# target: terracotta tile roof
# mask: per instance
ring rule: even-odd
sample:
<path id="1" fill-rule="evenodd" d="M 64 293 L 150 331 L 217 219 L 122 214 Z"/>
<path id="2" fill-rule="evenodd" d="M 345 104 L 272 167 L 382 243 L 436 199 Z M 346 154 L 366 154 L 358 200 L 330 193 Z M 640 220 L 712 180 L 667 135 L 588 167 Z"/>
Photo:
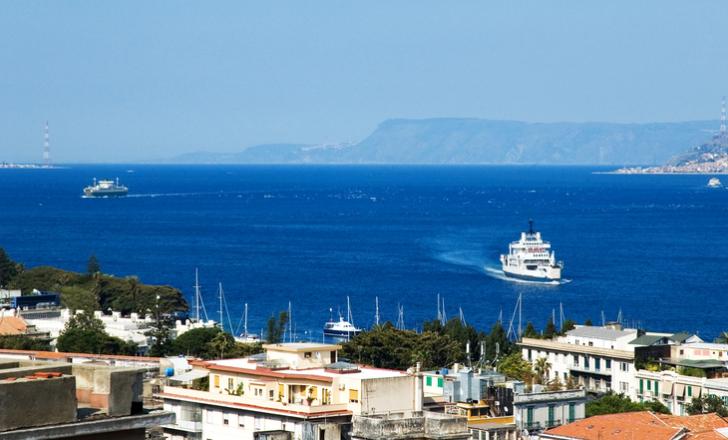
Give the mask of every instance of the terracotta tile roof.
<path id="1" fill-rule="evenodd" d="M 707 432 L 711 432 L 719 428 L 724 428 L 728 427 L 728 421 L 727 421 L 714 413 L 709 414 L 705 414 L 689 416 L 677 416 L 658 414 L 657 416 L 668 425 L 674 427 L 686 427 L 693 435 Z M 695 438 L 694 435 L 688 438 Z"/>
<path id="2" fill-rule="evenodd" d="M 21 335 L 27 333 L 27 323 L 20 317 L 5 316 L 0 318 L 0 335 Z"/>
<path id="3" fill-rule="evenodd" d="M 640 412 L 624 413 L 596 416 L 547 430 L 542 434 L 542 438 L 551 439 L 607 440 L 666 440 L 679 439 L 684 429 L 670 426 L 650 412 Z"/>
<path id="4" fill-rule="evenodd" d="M 611 440 L 669 440 L 673 439 L 698 440 L 727 440 L 728 438 L 715 430 L 723 428 L 728 431 L 728 421 L 715 414 L 709 414 L 689 416 L 678 416 L 659 414 L 645 411 L 596 416 L 545 431 L 542 436 L 547 439 Z"/>

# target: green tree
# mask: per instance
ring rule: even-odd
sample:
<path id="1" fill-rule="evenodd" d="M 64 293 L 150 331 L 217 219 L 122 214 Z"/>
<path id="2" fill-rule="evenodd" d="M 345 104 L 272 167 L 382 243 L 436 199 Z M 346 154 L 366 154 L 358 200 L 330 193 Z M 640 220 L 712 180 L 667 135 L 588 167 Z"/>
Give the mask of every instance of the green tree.
<path id="1" fill-rule="evenodd" d="M 95 310 L 99 310 L 99 305 L 98 300 L 93 291 L 77 286 L 65 286 L 60 289 L 62 305 L 72 311 L 81 310 L 91 315 Z"/>
<path id="2" fill-rule="evenodd" d="M 533 373 L 531 364 L 522 357 L 520 352 L 516 351 L 501 359 L 497 366 L 497 371 L 504 374 L 508 377 L 522 381 L 526 383 L 531 383 L 533 379 Z"/>
<path id="3" fill-rule="evenodd" d="M 462 347 L 470 346 L 470 361 L 477 361 L 480 356 L 479 348 L 480 342 L 484 340 L 486 335 L 470 325 L 463 324 L 459 318 L 452 318 L 443 326 L 439 320 L 426 321 L 423 325 L 423 331 L 436 333 L 440 335 L 444 335 L 448 336 Z M 462 360 L 465 361 L 464 357 Z"/>
<path id="4" fill-rule="evenodd" d="M 211 348 L 210 343 L 221 330 L 215 326 L 211 328 L 198 328 L 187 331 L 177 337 L 173 342 L 171 348 L 171 354 L 177 354 L 209 359 L 216 357 L 215 353 L 210 351 Z"/>
<path id="5" fill-rule="evenodd" d="M 486 337 L 486 359 L 494 360 L 497 358 L 502 358 L 508 355 L 512 352 L 514 345 L 508 338 L 505 330 L 500 322 L 496 322 L 491 328 L 491 330 Z M 496 350 L 498 350 L 498 354 L 496 356 Z"/>
<path id="6" fill-rule="evenodd" d="M 285 334 L 286 327 L 288 323 L 289 317 L 287 311 L 283 311 L 279 313 L 278 319 L 274 316 L 270 317 L 267 323 L 267 342 L 273 344 L 282 342 Z"/>
<path id="7" fill-rule="evenodd" d="M 421 361 L 423 369 L 438 368 L 448 366 L 456 362 L 461 362 L 465 357 L 464 347 L 457 341 L 453 340 L 450 336 L 432 331 L 426 331 L 420 334 L 407 330 L 397 330 L 391 323 L 387 322 L 368 331 L 363 332 L 350 341 L 344 344 L 342 356 L 356 362 L 370 365 L 381 368 L 406 369 Z"/>
<path id="8" fill-rule="evenodd" d="M 101 269 L 100 264 L 95 254 L 92 254 L 89 258 L 87 264 L 87 271 L 88 275 L 94 275 L 101 272 Z"/>
<path id="9" fill-rule="evenodd" d="M 567 319 L 563 322 L 561 329 L 560 334 L 564 335 L 569 331 L 575 328 L 576 324 L 573 320 Z"/>
<path id="10" fill-rule="evenodd" d="M 522 336 L 526 338 L 540 338 L 540 335 L 530 320 L 527 324 Z"/>
<path id="11" fill-rule="evenodd" d="M 226 358 L 226 353 L 230 352 L 235 346 L 235 341 L 233 337 L 228 333 L 221 331 L 213 337 L 213 339 L 207 344 L 209 345 L 208 352 L 217 355 L 219 352 L 219 358 L 222 359 Z"/>
<path id="12" fill-rule="evenodd" d="M 29 350 L 51 351 L 50 340 L 31 337 L 26 335 L 5 335 L 0 337 L 0 348 L 5 349 Z"/>
<path id="13" fill-rule="evenodd" d="M 667 414 L 670 414 L 669 409 L 657 401 L 652 401 L 640 403 L 632 401 L 631 399 L 623 394 L 618 394 L 610 392 L 599 398 L 586 403 L 586 417 L 598 415 L 629 412 L 644 411 L 650 411 Z"/>
<path id="14" fill-rule="evenodd" d="M 543 335 L 544 339 L 550 339 L 554 338 L 557 334 L 557 330 L 555 325 L 552 319 L 549 319 L 549 320 L 544 330 Z"/>
<path id="15" fill-rule="evenodd" d="M 10 259 L 6 252 L 3 248 L 0 248 L 0 287 L 4 287 L 9 285 L 12 280 L 17 276 L 21 269 L 21 266 L 17 263 Z"/>
<path id="16" fill-rule="evenodd" d="M 126 342 L 118 338 L 109 336 L 105 331 L 103 323 L 98 319 L 86 313 L 81 313 L 73 316 L 67 323 L 57 340 L 56 347 L 60 352 L 73 352 L 103 354 L 119 354 L 132 355 L 136 353 L 137 349 L 136 344 Z"/>
<path id="17" fill-rule="evenodd" d="M 536 374 L 535 378 L 537 379 L 539 383 L 544 384 L 548 383 L 548 377 L 551 369 L 551 365 L 546 357 L 539 357 L 534 361 L 533 366 L 534 371 Z"/>
<path id="18" fill-rule="evenodd" d="M 722 399 L 714 395 L 710 395 L 703 397 L 694 397 L 691 402 L 691 403 L 686 406 L 686 410 L 689 415 L 693 415 L 711 413 L 716 413 L 722 417 L 728 417 L 728 410 L 722 400 Z"/>

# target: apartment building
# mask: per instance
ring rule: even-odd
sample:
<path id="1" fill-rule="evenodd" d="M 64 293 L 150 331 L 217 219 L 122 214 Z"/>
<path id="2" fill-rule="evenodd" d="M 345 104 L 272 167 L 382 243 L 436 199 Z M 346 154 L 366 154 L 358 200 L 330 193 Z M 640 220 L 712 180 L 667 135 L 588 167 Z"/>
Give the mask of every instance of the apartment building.
<path id="1" fill-rule="evenodd" d="M 648 359 L 669 357 L 673 347 L 687 340 L 700 340 L 693 335 L 687 334 L 650 333 L 634 329 L 624 329 L 617 324 L 602 327 L 580 326 L 554 339 L 543 339 L 523 338 L 519 345 L 526 360 L 533 362 L 540 358 L 547 358 L 549 365 L 548 380 L 559 378 L 563 383 L 571 378 L 590 392 L 602 392 L 613 391 L 624 394 L 634 399 L 638 396 L 635 375 L 640 364 Z"/>
<path id="2" fill-rule="evenodd" d="M 164 409 L 177 414 L 176 423 L 165 426 L 165 436 L 171 440 L 192 439 L 219 440 L 232 438 L 310 440 L 337 440 L 351 429 L 351 417 L 355 415 L 367 416 L 404 414 L 422 410 L 423 394 L 421 376 L 400 371 L 367 367 L 337 361 L 339 345 L 308 343 L 265 344 L 265 354 L 244 358 L 193 363 L 196 373 L 210 382 L 202 390 L 187 386 L 164 386 L 159 396 L 164 400 Z M 169 384 L 176 383 L 173 376 Z"/>

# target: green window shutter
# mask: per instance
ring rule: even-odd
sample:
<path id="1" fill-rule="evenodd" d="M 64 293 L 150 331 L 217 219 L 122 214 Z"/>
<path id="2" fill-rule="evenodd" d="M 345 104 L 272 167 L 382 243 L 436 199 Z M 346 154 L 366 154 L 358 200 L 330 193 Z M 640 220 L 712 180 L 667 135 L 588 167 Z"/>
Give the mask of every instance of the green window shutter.
<path id="1" fill-rule="evenodd" d="M 651 387 L 652 381 L 648 379 L 647 382 L 647 390 L 651 390 Z"/>
<path id="2" fill-rule="evenodd" d="M 643 379 L 640 379 L 639 382 L 639 388 L 640 394 L 642 394 L 644 390 L 644 383 Z"/>
<path id="3" fill-rule="evenodd" d="M 658 382 L 656 379 L 654 382 L 654 390 L 656 395 L 659 395 L 659 389 Z"/>
<path id="4" fill-rule="evenodd" d="M 437 382 L 437 386 L 440 388 L 444 387 L 443 386 L 443 378 L 439 377 L 438 376 Z"/>
<path id="5" fill-rule="evenodd" d="M 551 426 L 554 424 L 554 416 L 555 410 L 554 405 L 549 405 L 548 408 L 548 425 Z"/>
<path id="6" fill-rule="evenodd" d="M 431 386 L 432 384 L 432 377 L 430 376 L 426 376 L 426 386 Z"/>
<path id="7" fill-rule="evenodd" d="M 688 397 L 691 397 L 692 395 L 692 386 L 688 386 L 687 389 L 687 393 Z"/>
<path id="8" fill-rule="evenodd" d="M 575 403 L 571 402 L 573 403 L 569 403 L 569 410 L 568 414 L 569 420 L 568 420 L 570 423 L 574 421 L 575 419 Z"/>
<path id="9" fill-rule="evenodd" d="M 533 423 L 534 408 L 532 407 L 528 407 L 527 410 L 527 424 L 529 424 Z"/>

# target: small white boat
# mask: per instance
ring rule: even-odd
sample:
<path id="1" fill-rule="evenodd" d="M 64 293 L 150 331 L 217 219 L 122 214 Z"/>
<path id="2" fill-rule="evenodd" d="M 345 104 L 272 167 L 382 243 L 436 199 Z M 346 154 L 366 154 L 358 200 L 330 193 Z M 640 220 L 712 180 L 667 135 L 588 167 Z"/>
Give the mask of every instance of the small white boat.
<path id="1" fill-rule="evenodd" d="M 340 314 L 338 321 L 334 321 L 332 316 L 325 324 L 323 330 L 323 335 L 330 337 L 349 340 L 362 332 L 362 329 L 356 327 L 353 323 L 353 317 L 351 311 L 349 298 L 347 295 L 347 317 L 346 321 Z M 332 309 L 330 309 L 330 313 L 332 313 Z"/>
<path id="2" fill-rule="evenodd" d="M 718 178 L 712 177 L 708 182 L 707 187 L 712 188 L 720 188 L 723 186 L 721 182 Z"/>
<path id="3" fill-rule="evenodd" d="M 543 241 L 540 232 L 533 231 L 533 221 L 529 219 L 529 231 L 521 233 L 519 241 L 510 242 L 508 254 L 504 254 L 500 257 L 503 273 L 508 277 L 532 281 L 560 281 L 564 262 L 557 262 L 549 242 Z"/>
<path id="4" fill-rule="evenodd" d="M 244 308 L 244 322 L 243 331 L 240 335 L 235 337 L 236 342 L 245 343 L 257 343 L 262 341 L 259 335 L 248 333 L 248 303 L 245 303 Z"/>

